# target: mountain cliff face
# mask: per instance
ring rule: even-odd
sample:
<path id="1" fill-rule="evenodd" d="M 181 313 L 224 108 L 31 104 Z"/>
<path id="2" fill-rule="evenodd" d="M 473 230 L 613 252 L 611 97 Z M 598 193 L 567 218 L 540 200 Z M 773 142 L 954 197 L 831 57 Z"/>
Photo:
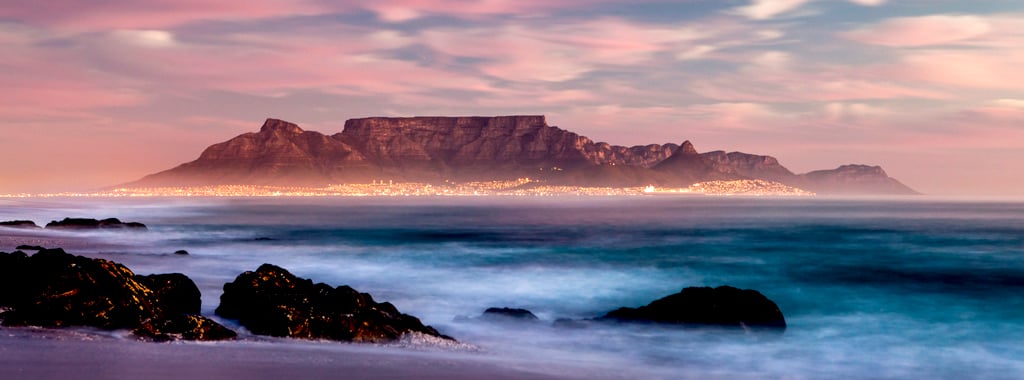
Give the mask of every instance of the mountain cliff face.
<path id="1" fill-rule="evenodd" d="M 663 175 L 660 182 L 665 185 L 678 186 L 686 186 L 698 182 L 712 180 L 720 180 L 739 179 L 744 177 L 736 173 L 721 169 L 716 163 L 703 155 L 699 154 L 691 142 L 687 140 L 683 142 L 674 154 L 654 166 L 653 170 Z"/>
<path id="2" fill-rule="evenodd" d="M 367 183 L 374 180 L 417 181 L 431 182 L 504 179 L 522 177 L 538 178 L 557 184 L 588 186 L 685 186 L 700 181 L 738 179 L 768 179 L 827 193 L 910 193 L 914 192 L 880 171 L 860 166 L 845 166 L 834 170 L 795 175 L 769 156 L 717 151 L 700 154 L 689 141 L 683 143 L 626 147 L 594 142 L 588 138 L 547 124 L 545 116 L 500 116 L 496 117 L 453 117 L 365 118 L 348 120 L 342 132 L 329 136 L 280 120 L 268 119 L 257 133 L 247 133 L 209 147 L 194 161 L 143 178 L 125 186 L 134 187 L 213 185 L 222 184 L 289 185 L 322 185 L 332 183 Z"/>
<path id="3" fill-rule="evenodd" d="M 727 153 L 723 151 L 713 151 L 701 154 L 703 157 L 713 162 L 716 168 L 724 173 L 735 174 L 744 177 L 770 180 L 775 181 L 784 182 L 792 180 L 796 175 L 784 167 L 774 157 L 749 154 L 740 152 L 735 152 Z"/>

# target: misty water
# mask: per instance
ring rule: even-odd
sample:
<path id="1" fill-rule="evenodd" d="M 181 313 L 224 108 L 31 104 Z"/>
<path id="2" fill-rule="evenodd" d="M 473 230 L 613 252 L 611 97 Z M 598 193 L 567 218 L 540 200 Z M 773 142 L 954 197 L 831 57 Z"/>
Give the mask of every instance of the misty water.
<path id="1" fill-rule="evenodd" d="M 203 291 L 203 313 L 212 315 L 224 283 L 266 262 L 281 266 L 300 276 L 335 285 L 347 284 L 397 308 L 476 348 L 472 354 L 508 360 L 511 365 L 565 377 L 652 378 L 1021 378 L 1024 370 L 1024 203 L 945 201 L 917 198 L 878 200 L 651 197 L 616 198 L 424 198 L 4 200 L 0 220 L 27 219 L 44 222 L 65 217 L 116 217 L 149 225 L 149 233 L 64 233 L 92 242 L 68 251 L 123 262 L 138 273 L 182 272 L 194 279 Z M 592 318 L 621 306 L 639 306 L 689 286 L 727 285 L 758 290 L 778 304 L 790 325 L 782 337 L 723 331 L 637 325 L 596 325 L 581 329 L 552 328 L 555 318 Z M 541 324 L 491 323 L 476 318 L 491 306 L 528 308 L 542 319 Z M 170 254 L 179 248 L 191 252 L 188 256 Z"/>

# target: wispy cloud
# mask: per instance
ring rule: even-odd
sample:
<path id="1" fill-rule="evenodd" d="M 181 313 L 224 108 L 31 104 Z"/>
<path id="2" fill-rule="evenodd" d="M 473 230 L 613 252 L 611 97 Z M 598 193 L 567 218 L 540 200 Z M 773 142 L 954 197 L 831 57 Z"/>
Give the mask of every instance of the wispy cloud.
<path id="1" fill-rule="evenodd" d="M 751 3 L 745 6 L 734 8 L 738 14 L 757 20 L 763 20 L 773 18 L 797 9 L 807 3 L 809 0 L 752 0 Z"/>
<path id="2" fill-rule="evenodd" d="M 917 17 L 895 18 L 852 31 L 845 34 L 848 38 L 865 43 L 889 46 L 921 46 L 951 44 L 966 41 L 983 36 L 992 31 L 991 25 L 982 17 L 966 15 L 931 15 Z"/>

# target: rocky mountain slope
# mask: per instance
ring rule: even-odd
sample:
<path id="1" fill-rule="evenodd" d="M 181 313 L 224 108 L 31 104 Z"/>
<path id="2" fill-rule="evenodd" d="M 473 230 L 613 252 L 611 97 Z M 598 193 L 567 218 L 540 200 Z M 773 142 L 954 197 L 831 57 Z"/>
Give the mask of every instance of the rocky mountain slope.
<path id="1" fill-rule="evenodd" d="M 131 187 L 180 186 L 238 184 L 271 185 L 317 185 L 345 183 L 368 183 L 374 180 L 437 182 L 445 181 L 496 180 L 523 177 L 537 178 L 555 184 L 587 186 L 684 186 L 701 181 L 739 179 L 766 179 L 822 193 L 857 194 L 911 194 L 915 192 L 888 176 L 881 168 L 855 165 L 797 175 L 784 168 L 774 157 L 722 151 L 699 153 L 690 142 L 626 147 L 594 142 L 587 137 L 548 125 L 544 116 L 500 116 L 496 117 L 425 117 L 391 118 L 378 117 L 347 120 L 343 132 L 332 135 L 303 130 L 296 124 L 269 118 L 257 133 L 247 133 L 209 147 L 196 160 L 125 185 Z"/>

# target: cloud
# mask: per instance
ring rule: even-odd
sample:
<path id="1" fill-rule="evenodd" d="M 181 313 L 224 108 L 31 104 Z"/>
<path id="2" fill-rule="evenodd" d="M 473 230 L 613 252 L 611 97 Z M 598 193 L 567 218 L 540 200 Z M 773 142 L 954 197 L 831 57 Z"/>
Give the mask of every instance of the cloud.
<path id="1" fill-rule="evenodd" d="M 824 105 L 823 110 L 823 117 L 825 121 L 832 123 L 843 123 L 854 122 L 868 118 L 891 115 L 891 111 L 884 108 L 863 103 L 831 102 Z"/>
<path id="2" fill-rule="evenodd" d="M 998 99 L 991 102 L 995 105 L 1003 107 L 1017 108 L 1024 109 L 1024 99 L 1013 99 L 1006 98 L 1002 99 Z"/>
<path id="3" fill-rule="evenodd" d="M 770 19 L 780 15 L 797 9 L 809 1 L 807 0 L 752 0 L 750 4 L 745 6 L 735 8 L 734 11 L 739 14 L 755 20 L 761 20 Z"/>
<path id="4" fill-rule="evenodd" d="M 925 50 L 912 52 L 903 56 L 900 63 L 889 68 L 885 74 L 898 78 L 932 83 L 957 88 L 1020 90 L 1020 84 L 1024 82 L 1024 72 L 1019 68 L 1024 67 L 1024 50 Z"/>
<path id="5" fill-rule="evenodd" d="M 931 15 L 916 17 L 894 18 L 845 33 L 847 38 L 860 42 L 869 44 L 900 47 L 911 47 L 952 44 L 961 42 L 983 36 L 992 31 L 992 27 L 984 17 L 961 15 Z"/>
<path id="6" fill-rule="evenodd" d="M 887 0 L 848 0 L 852 3 L 853 3 L 864 6 L 878 6 L 883 4 L 887 2 Z"/>
<path id="7" fill-rule="evenodd" d="M 690 48 L 684 51 L 678 53 L 674 56 L 679 60 L 688 60 L 701 59 L 706 57 L 717 49 L 715 46 L 707 45 L 698 45 Z"/>
<path id="8" fill-rule="evenodd" d="M 484 74 L 511 81 L 536 81 L 557 82 L 575 79 L 592 70 L 609 66 L 642 65 L 659 53 L 675 51 L 680 48 L 697 49 L 696 41 L 714 34 L 714 30 L 701 30 L 697 27 L 643 25 L 619 19 L 608 18 L 588 21 L 554 24 L 485 26 L 467 29 L 441 28 L 423 31 L 422 43 L 449 56 L 476 58 L 484 61 L 477 65 Z"/>
<path id="9" fill-rule="evenodd" d="M 942 91 L 906 81 L 896 81 L 891 78 L 904 78 L 907 74 L 888 72 L 880 73 L 863 66 L 848 64 L 827 64 L 806 59 L 799 55 L 782 51 L 770 50 L 751 52 L 731 59 L 744 63 L 731 72 L 721 72 L 714 76 L 694 76 L 686 88 L 697 96 L 724 102 L 793 103 L 853 101 L 914 98 L 921 99 L 944 99 L 950 96 Z"/>
<path id="10" fill-rule="evenodd" d="M 168 47 L 176 44 L 175 37 L 171 32 L 160 30 L 117 30 L 112 32 L 113 36 L 131 43 L 149 47 Z"/>
<path id="11" fill-rule="evenodd" d="M 553 11 L 578 9 L 616 2 L 616 0 L 562 0 L 558 1 L 540 0 L 487 0 L 477 1 L 455 0 L 375 0 L 377 1 L 353 2 L 350 7 L 367 9 L 372 11 L 382 20 L 389 22 L 402 22 L 412 20 L 426 16 L 436 15 L 468 19 L 481 19 L 487 17 L 506 15 L 529 17 L 547 15 Z M 658 0 L 639 0 L 631 3 L 649 2 Z"/>
<path id="12" fill-rule="evenodd" d="M 83 31 L 126 29 L 164 29 L 197 21 L 222 21 L 278 18 L 299 15 L 321 14 L 328 9 L 322 5 L 309 0 L 260 0 L 242 1 L 164 0 L 136 1 L 132 0 L 116 0 L 83 2 L 72 0 L 52 0 L 48 1 L 18 1 L 0 2 L 0 17 L 10 20 L 15 20 L 34 25 L 43 25 L 64 29 Z"/>

